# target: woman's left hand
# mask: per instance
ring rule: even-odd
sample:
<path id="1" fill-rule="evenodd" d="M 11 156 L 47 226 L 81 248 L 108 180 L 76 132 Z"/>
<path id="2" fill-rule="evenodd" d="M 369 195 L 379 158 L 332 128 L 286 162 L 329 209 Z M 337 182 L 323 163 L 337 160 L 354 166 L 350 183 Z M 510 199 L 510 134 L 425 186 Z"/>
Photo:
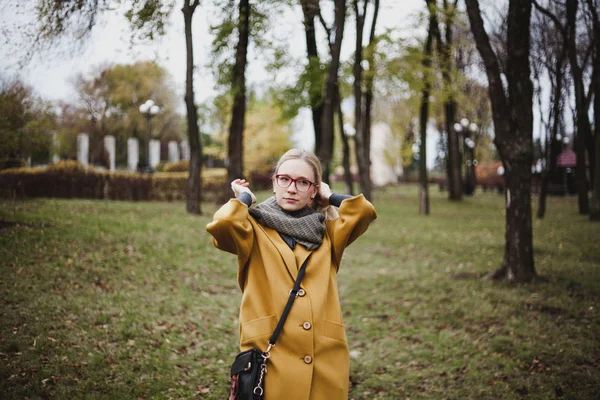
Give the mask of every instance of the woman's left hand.
<path id="1" fill-rule="evenodd" d="M 329 205 L 329 197 L 333 194 L 328 184 L 324 182 L 321 182 L 319 186 L 319 191 L 317 197 L 318 201 L 321 206 L 325 206 Z"/>

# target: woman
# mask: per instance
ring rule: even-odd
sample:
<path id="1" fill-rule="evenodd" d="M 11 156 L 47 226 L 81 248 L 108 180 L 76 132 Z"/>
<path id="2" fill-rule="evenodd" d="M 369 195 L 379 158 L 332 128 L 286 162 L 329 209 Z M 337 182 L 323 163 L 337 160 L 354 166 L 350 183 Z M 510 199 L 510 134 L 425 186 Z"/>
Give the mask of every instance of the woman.
<path id="1" fill-rule="evenodd" d="M 268 372 L 265 379 L 264 400 L 328 399 L 326 400 L 348 399 L 349 367 L 349 354 L 338 293 L 337 273 L 345 248 L 363 233 L 377 216 L 373 206 L 361 195 L 354 197 L 333 194 L 327 184 L 322 182 L 322 170 L 318 158 L 310 152 L 294 149 L 285 153 L 276 165 L 272 179 L 274 195 L 257 206 L 250 208 L 257 200 L 244 179 L 237 179 L 231 183 L 235 198 L 220 208 L 207 228 L 216 248 L 238 255 L 238 283 L 243 293 L 240 311 L 240 350 L 244 351 L 254 347 L 264 351 L 281 315 L 302 263 L 309 257 L 299 293 L 268 361 Z M 326 219 L 325 213 L 312 208 L 311 204 L 321 210 L 332 206 L 339 207 L 339 215 L 334 219 Z"/>

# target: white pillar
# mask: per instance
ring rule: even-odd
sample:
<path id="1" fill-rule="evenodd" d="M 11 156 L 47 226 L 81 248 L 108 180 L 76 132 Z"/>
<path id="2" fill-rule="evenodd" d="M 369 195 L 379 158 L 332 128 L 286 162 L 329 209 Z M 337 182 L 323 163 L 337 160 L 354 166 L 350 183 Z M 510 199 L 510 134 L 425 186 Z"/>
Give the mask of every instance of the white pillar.
<path id="1" fill-rule="evenodd" d="M 52 144 L 51 155 L 52 153 L 51 159 L 51 163 L 56 163 L 61 160 L 60 159 L 58 152 L 60 148 L 60 142 L 58 137 L 58 133 L 54 130 L 52 133 Z"/>
<path id="2" fill-rule="evenodd" d="M 150 141 L 150 165 L 152 169 L 155 169 L 156 167 L 160 162 L 160 141 L 158 140 L 153 139 L 151 140 Z"/>
<path id="3" fill-rule="evenodd" d="M 88 165 L 89 161 L 89 135 L 85 133 L 81 133 L 77 135 L 77 161 L 86 166 Z"/>
<path id="4" fill-rule="evenodd" d="M 127 141 L 127 152 L 128 150 L 127 162 L 128 170 L 132 171 L 136 171 L 138 166 L 139 158 L 139 143 L 137 138 L 129 138 Z"/>
<path id="5" fill-rule="evenodd" d="M 187 140 L 183 140 L 180 144 L 181 150 L 181 159 L 184 160 L 189 161 L 190 159 L 190 150 L 189 143 Z"/>
<path id="6" fill-rule="evenodd" d="M 116 141 L 114 136 L 108 135 L 104 137 L 104 148 L 105 150 L 108 154 L 108 158 L 109 164 L 108 166 L 110 171 L 114 171 L 115 169 L 116 146 Z"/>
<path id="7" fill-rule="evenodd" d="M 180 159 L 179 149 L 178 144 L 176 141 L 169 141 L 168 144 L 168 158 L 169 162 L 178 162 Z"/>

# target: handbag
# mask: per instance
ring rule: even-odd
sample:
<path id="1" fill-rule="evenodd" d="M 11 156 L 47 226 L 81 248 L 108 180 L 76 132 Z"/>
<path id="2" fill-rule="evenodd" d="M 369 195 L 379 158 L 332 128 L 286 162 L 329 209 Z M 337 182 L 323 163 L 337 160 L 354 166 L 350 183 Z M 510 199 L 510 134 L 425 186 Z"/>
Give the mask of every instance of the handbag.
<path id="1" fill-rule="evenodd" d="M 231 382 L 230 392 L 228 400 L 262 400 L 264 392 L 264 380 L 267 373 L 267 361 L 270 357 L 270 350 L 273 348 L 286 320 L 296 296 L 297 298 L 301 282 L 304 276 L 308 258 L 307 258 L 299 271 L 294 286 L 290 291 L 289 297 L 281 317 L 277 325 L 275 330 L 269 340 L 267 350 L 264 352 L 257 348 L 253 348 L 249 350 L 239 353 L 232 364 L 230 372 Z"/>

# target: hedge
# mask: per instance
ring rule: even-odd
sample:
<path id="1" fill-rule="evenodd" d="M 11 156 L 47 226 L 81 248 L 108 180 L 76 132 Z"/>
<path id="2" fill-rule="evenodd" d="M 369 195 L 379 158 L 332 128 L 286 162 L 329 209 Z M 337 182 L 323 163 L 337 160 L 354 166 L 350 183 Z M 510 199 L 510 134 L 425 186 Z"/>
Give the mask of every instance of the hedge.
<path id="1" fill-rule="evenodd" d="M 188 172 L 144 174 L 133 172 L 117 172 L 97 171 L 92 168 L 87 169 L 74 161 L 41 169 L 33 168 L 18 168 L 0 171 L 0 198 L 35 198 L 39 197 L 96 199 L 134 201 L 167 201 L 186 200 Z M 225 176 L 209 173 L 203 174 L 202 191 L 202 200 L 215 200 L 224 186 Z"/>

